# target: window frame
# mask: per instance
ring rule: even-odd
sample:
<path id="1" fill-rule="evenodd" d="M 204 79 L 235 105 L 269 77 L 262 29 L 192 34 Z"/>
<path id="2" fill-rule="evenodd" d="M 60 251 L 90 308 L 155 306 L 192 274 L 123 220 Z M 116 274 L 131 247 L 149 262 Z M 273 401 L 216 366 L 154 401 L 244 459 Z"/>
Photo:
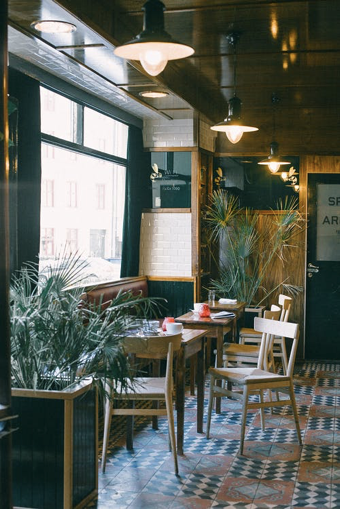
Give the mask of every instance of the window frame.
<path id="1" fill-rule="evenodd" d="M 40 89 L 45 89 L 54 93 L 62 96 L 71 101 L 72 101 L 74 114 L 73 121 L 73 138 L 76 142 L 66 140 L 50 134 L 45 133 L 41 131 L 41 145 L 45 144 L 47 147 L 65 149 L 74 154 L 76 159 L 77 154 L 94 158 L 101 162 L 106 161 L 116 166 L 116 169 L 112 169 L 114 174 L 118 167 L 124 168 L 126 177 L 125 184 L 127 186 L 128 154 L 128 132 L 127 136 L 126 156 L 125 158 L 85 146 L 83 143 L 84 137 L 84 109 L 89 108 L 122 124 L 129 128 L 129 124 L 114 116 L 104 109 L 97 108 L 90 104 L 82 101 L 75 96 L 68 95 L 59 90 L 40 82 Z M 66 207 L 70 209 L 67 196 L 65 196 Z M 98 209 L 105 212 L 106 198 L 104 195 L 104 209 Z M 76 204 L 72 208 L 78 208 L 78 198 L 76 198 Z M 53 245 L 53 254 L 55 257 L 55 245 Z M 44 252 L 44 254 L 40 253 L 43 257 L 49 254 Z M 123 261 L 120 255 L 120 263 Z"/>
<path id="2" fill-rule="evenodd" d="M 109 117 L 118 122 L 122 123 L 128 127 L 129 125 L 125 122 L 115 117 L 106 111 L 78 99 L 74 96 L 71 96 L 44 84 L 40 84 L 40 87 L 62 96 L 76 104 L 76 109 L 77 111 L 75 116 L 76 120 L 74 127 L 74 131 L 77 142 L 71 142 L 58 137 L 41 132 L 41 141 L 49 145 L 67 149 L 78 153 L 95 157 L 99 159 L 103 159 L 125 167 L 127 167 L 127 157 L 124 158 L 94 149 L 88 147 L 83 144 L 84 122 L 84 108 L 86 107 L 98 112 Z"/>

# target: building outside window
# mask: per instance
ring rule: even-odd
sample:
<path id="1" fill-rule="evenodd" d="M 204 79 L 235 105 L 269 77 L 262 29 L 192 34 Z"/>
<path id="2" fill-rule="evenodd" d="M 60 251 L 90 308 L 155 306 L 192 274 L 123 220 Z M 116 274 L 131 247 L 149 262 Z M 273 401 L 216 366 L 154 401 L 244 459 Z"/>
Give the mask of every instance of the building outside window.
<path id="1" fill-rule="evenodd" d="M 77 252 L 78 250 L 78 229 L 72 228 L 68 228 L 66 231 L 66 238 L 67 250 L 71 253 Z"/>
<path id="2" fill-rule="evenodd" d="M 99 210 L 104 210 L 105 208 L 105 185 L 103 184 L 96 184 L 96 189 L 95 187 L 96 193 L 96 208 Z"/>
<path id="3" fill-rule="evenodd" d="M 43 207 L 54 207 L 54 180 L 44 179 L 42 181 L 42 197 L 41 202 Z"/>
<path id="4" fill-rule="evenodd" d="M 66 182 L 66 207 L 71 208 L 77 208 L 77 189 L 78 183 L 74 181 L 70 181 Z"/>
<path id="5" fill-rule="evenodd" d="M 54 245 L 54 228 L 42 228 L 41 231 L 41 242 L 40 255 L 42 256 L 49 257 L 54 256 L 55 252 Z"/>
<path id="6" fill-rule="evenodd" d="M 41 267 L 48 264 L 49 260 L 64 251 L 76 252 L 88 261 L 91 274 L 95 276 L 92 280 L 112 279 L 120 276 L 121 253 L 125 196 L 127 143 L 128 126 L 110 117 L 68 99 L 41 86 L 42 123 L 42 161 L 41 234 L 40 261 Z M 45 105 L 50 103 L 44 97 L 51 94 L 54 96 L 55 110 L 45 109 Z M 54 158 L 47 157 L 53 147 Z M 49 183 L 53 181 L 53 192 Z"/>

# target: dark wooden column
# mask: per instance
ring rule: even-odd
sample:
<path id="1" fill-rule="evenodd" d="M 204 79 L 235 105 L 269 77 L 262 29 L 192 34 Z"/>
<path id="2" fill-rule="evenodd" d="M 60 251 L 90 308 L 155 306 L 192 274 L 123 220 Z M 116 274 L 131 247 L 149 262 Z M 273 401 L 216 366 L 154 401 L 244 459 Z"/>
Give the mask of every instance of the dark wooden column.
<path id="1" fill-rule="evenodd" d="M 9 216 L 8 212 L 9 172 L 8 141 L 8 109 L 7 105 L 8 87 L 8 76 L 7 61 L 8 57 L 7 38 L 7 13 L 8 5 L 7 0 L 3 0 L 0 4 L 0 67 L 1 87 L 0 110 L 0 131 L 2 140 L 0 140 L 0 492 L 1 508 L 8 509 L 12 508 L 11 481 L 11 446 L 10 421 L 6 419 L 11 415 L 10 352 L 9 309 Z"/>

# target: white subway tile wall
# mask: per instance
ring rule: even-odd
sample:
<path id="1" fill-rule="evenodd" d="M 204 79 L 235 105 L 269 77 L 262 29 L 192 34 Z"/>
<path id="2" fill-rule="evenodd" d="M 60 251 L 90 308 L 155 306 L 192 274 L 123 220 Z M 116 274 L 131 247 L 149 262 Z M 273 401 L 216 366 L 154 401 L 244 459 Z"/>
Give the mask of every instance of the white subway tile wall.
<path id="1" fill-rule="evenodd" d="M 199 121 L 199 147 L 203 149 L 207 150 L 211 152 L 215 152 L 215 148 L 217 135 L 218 133 L 210 128 L 211 124 L 210 124 L 205 121 L 201 119 Z"/>
<path id="2" fill-rule="evenodd" d="M 217 132 L 211 130 L 209 122 L 201 118 L 199 119 L 193 114 L 191 118 L 167 120 L 165 118 L 151 119 L 144 120 L 143 128 L 144 148 L 177 147 L 198 147 L 213 152 L 215 151 Z"/>
<path id="3" fill-rule="evenodd" d="M 144 146 L 145 148 L 176 147 L 193 147 L 197 146 L 197 125 L 196 118 L 192 114 L 192 118 L 168 120 L 164 118 L 145 120 L 143 126 L 143 134 Z"/>
<path id="4" fill-rule="evenodd" d="M 191 258 L 191 213 L 166 213 L 143 213 L 141 223 L 140 246 L 140 259 L 139 274 L 151 276 L 176 276 L 191 277 L 192 273 Z"/>

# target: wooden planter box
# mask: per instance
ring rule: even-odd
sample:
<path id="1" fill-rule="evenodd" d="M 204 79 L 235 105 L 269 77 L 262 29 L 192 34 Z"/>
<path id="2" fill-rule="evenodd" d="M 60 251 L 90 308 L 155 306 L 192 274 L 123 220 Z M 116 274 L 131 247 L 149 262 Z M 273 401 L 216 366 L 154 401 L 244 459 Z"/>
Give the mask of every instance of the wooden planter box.
<path id="1" fill-rule="evenodd" d="M 248 306 L 245 308 L 244 317 L 244 327 L 249 328 L 253 328 L 254 326 L 254 318 L 257 317 L 262 317 L 263 315 L 263 311 L 265 310 L 265 306 Z"/>
<path id="2" fill-rule="evenodd" d="M 13 435 L 13 501 L 15 506 L 38 509 L 81 509 L 97 494 L 98 486 L 98 412 L 97 391 L 88 383 L 68 391 L 35 391 L 27 389 L 12 389 L 12 401 L 13 413 L 20 415 L 16 421 L 19 428 Z"/>

